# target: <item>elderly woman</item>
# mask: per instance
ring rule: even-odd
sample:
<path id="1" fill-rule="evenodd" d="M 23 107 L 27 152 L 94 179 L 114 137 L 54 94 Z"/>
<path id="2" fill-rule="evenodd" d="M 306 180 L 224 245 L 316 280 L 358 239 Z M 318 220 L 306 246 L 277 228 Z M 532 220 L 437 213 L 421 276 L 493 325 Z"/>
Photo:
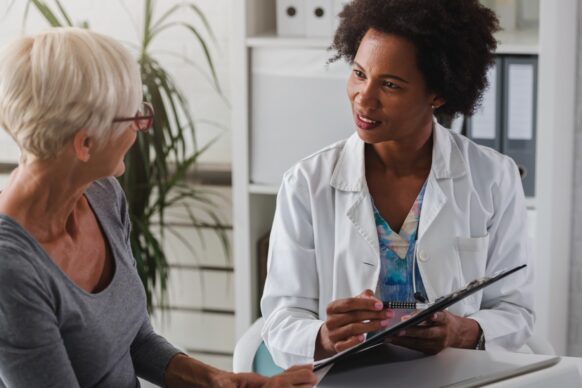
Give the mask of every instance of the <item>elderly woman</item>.
<path id="1" fill-rule="evenodd" d="M 218 370 L 186 356 L 153 331 L 146 310 L 145 294 L 137 273 L 129 242 L 130 226 L 125 197 L 115 177 L 124 173 L 124 156 L 141 132 L 150 130 L 153 118 L 152 106 L 142 102 L 142 89 L 138 67 L 127 50 L 111 38 L 81 29 L 66 28 L 51 30 L 38 36 L 20 38 L 6 48 L 0 56 L 0 125 L 8 131 L 22 150 L 22 159 L 0 197 L 0 387 L 137 387 L 137 375 L 157 384 L 172 387 L 201 386 L 248 387 L 313 385 L 314 377 L 309 367 L 297 367 L 270 380 L 254 374 L 234 374 Z"/>
<path id="2" fill-rule="evenodd" d="M 348 139 L 329 146 L 302 161 L 285 174 L 279 196 L 270 242 L 269 271 L 261 305 L 265 323 L 262 335 L 276 363 L 283 366 L 325 358 L 362 342 L 367 334 L 392 325 L 395 311 L 383 309 L 383 301 L 411 302 L 436 299 L 479 277 L 491 275 L 499 270 L 531 262 L 527 252 L 526 213 L 523 190 L 515 163 L 508 157 L 478 145 L 436 123 L 434 113 L 471 115 L 486 85 L 486 71 L 494 62 L 495 39 L 492 34 L 499 27 L 495 15 L 476 0 L 353 0 L 344 8 L 333 45 L 339 58 L 345 58 L 353 67 L 346 86 L 357 132 Z M 534 322 L 531 265 L 508 280 L 495 284 L 439 313 L 420 326 L 401 331 L 391 342 L 433 354 L 447 347 L 516 350 L 530 337 Z"/>

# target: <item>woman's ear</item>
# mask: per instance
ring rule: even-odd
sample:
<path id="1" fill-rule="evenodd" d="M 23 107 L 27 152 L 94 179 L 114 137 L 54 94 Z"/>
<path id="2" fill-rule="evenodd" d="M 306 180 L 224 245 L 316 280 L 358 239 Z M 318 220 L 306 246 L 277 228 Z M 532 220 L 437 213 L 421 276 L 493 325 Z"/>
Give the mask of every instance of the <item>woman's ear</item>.
<path id="1" fill-rule="evenodd" d="M 441 107 L 445 104 L 446 101 L 441 97 L 437 95 L 435 95 L 431 102 L 431 106 L 433 110 L 435 110 Z"/>
<path id="2" fill-rule="evenodd" d="M 72 142 L 73 147 L 75 155 L 80 161 L 84 162 L 88 162 L 91 157 L 91 152 L 94 145 L 94 139 L 88 135 L 87 129 L 81 129 L 75 133 Z"/>

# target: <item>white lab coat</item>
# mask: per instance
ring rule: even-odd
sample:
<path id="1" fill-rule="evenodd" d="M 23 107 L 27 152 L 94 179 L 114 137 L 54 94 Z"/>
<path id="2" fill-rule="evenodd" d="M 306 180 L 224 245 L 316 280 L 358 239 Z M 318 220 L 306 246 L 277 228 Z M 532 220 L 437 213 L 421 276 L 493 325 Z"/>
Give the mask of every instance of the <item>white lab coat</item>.
<path id="1" fill-rule="evenodd" d="M 364 142 L 355 134 L 348 139 L 332 145 L 303 160 L 286 172 L 277 199 L 277 206 L 270 241 L 268 274 L 261 305 L 264 319 L 263 338 L 276 363 L 285 368 L 296 363 L 312 363 L 317 334 L 326 316 L 326 305 L 337 299 L 355 296 L 366 289 L 376 290 L 380 266 L 379 244 L 370 196 L 365 179 L 364 160 Z M 517 167 L 510 158 L 490 149 L 479 146 L 460 135 L 454 134 L 437 124 L 433 133 L 433 157 L 421 214 L 417 247 L 418 266 L 430 301 L 461 287 L 475 278 L 490 275 L 497 271 L 525 263 L 528 267 L 450 307 L 449 312 L 477 320 L 484 332 L 487 349 L 515 350 L 524 344 L 532 332 L 534 322 L 533 301 L 533 263 L 527 245 L 525 200 Z"/>

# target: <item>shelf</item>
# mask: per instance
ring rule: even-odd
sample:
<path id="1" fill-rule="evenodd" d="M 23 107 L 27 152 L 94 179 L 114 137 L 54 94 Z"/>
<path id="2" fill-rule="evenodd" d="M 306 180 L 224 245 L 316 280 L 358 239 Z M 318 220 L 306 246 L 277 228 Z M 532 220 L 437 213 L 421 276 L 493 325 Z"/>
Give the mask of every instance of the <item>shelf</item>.
<path id="1" fill-rule="evenodd" d="M 319 48 L 326 49 L 331 46 L 331 38 L 318 38 L 296 37 L 279 37 L 274 33 L 270 34 L 247 38 L 246 43 L 248 47 L 287 48 Z"/>
<path id="2" fill-rule="evenodd" d="M 266 194 L 275 195 L 277 194 L 279 190 L 279 186 L 277 185 L 252 184 L 251 184 L 249 186 L 249 193 L 254 194 Z"/>
<path id="3" fill-rule="evenodd" d="M 527 30 L 501 31 L 494 35 L 498 42 L 497 54 L 510 54 L 535 55 L 539 54 L 539 29 L 529 29 Z"/>
<path id="4" fill-rule="evenodd" d="M 526 30 L 503 31 L 496 34 L 495 36 L 498 42 L 497 54 L 537 55 L 539 52 L 539 33 L 538 29 L 530 29 Z M 326 38 L 286 37 L 278 37 L 275 32 L 271 32 L 260 35 L 246 38 L 246 46 L 253 48 L 263 47 L 272 48 L 315 48 L 326 49 L 330 47 L 332 43 L 332 37 Z"/>

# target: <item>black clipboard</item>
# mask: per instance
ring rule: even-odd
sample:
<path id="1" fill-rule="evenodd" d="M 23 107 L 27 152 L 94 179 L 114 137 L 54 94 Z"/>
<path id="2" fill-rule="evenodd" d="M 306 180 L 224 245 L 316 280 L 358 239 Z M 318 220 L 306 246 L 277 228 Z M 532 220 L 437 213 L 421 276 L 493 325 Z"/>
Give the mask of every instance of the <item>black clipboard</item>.
<path id="1" fill-rule="evenodd" d="M 409 319 L 398 323 L 394 325 L 376 333 L 372 336 L 368 337 L 365 341 L 333 356 L 315 363 L 313 370 L 316 371 L 348 356 L 383 342 L 385 338 L 389 337 L 408 327 L 414 326 L 428 319 L 434 313 L 442 310 L 472 294 L 527 266 L 528 265 L 525 264 L 506 270 L 500 272 L 490 277 L 479 278 L 469 283 L 464 287 L 437 299 L 434 304 L 424 310 L 420 311 Z"/>

